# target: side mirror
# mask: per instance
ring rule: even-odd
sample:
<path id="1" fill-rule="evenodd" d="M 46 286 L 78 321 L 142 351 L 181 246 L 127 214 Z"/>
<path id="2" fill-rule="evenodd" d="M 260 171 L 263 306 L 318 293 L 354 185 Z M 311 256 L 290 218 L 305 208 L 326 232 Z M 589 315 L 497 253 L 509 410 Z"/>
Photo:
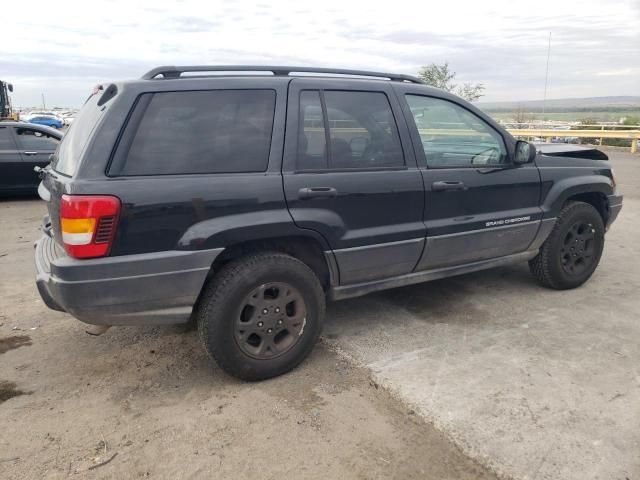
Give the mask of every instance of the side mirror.
<path id="1" fill-rule="evenodd" d="M 9 92 L 13 92 L 13 86 L 12 84 L 8 84 L 7 87 Z"/>
<path id="2" fill-rule="evenodd" d="M 534 146 L 528 142 L 519 140 L 516 143 L 514 161 L 515 164 L 524 164 L 532 162 L 536 156 L 536 150 Z"/>

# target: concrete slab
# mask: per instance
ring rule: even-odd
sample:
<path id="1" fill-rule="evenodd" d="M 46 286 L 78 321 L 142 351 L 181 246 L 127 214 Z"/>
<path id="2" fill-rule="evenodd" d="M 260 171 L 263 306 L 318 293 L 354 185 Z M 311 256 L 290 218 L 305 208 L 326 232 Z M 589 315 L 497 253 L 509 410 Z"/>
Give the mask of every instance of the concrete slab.
<path id="1" fill-rule="evenodd" d="M 614 163 L 627 195 L 622 215 L 607 236 L 605 253 L 594 278 L 578 290 L 559 292 L 545 289 L 535 284 L 525 264 L 379 293 L 330 305 L 325 333 L 329 342 L 371 369 L 373 376 L 449 436 L 469 455 L 499 472 L 519 479 L 634 479 L 640 477 L 640 271 L 640 158 L 616 154 Z"/>

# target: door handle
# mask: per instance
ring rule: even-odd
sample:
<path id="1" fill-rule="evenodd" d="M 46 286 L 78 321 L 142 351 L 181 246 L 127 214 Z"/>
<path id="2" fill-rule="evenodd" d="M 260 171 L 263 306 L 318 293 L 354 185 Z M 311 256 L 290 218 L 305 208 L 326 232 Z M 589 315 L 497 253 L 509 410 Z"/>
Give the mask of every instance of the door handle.
<path id="1" fill-rule="evenodd" d="M 37 155 L 39 153 L 36 151 L 24 151 L 23 154 L 29 156 Z"/>
<path id="2" fill-rule="evenodd" d="M 437 181 L 432 183 L 432 191 L 436 192 L 437 191 L 453 191 L 468 190 L 464 183 L 460 181 Z"/>
<path id="3" fill-rule="evenodd" d="M 337 197 L 338 193 L 336 189 L 332 187 L 303 187 L 305 188 L 300 188 L 298 193 L 300 199 L 321 198 L 328 198 Z"/>

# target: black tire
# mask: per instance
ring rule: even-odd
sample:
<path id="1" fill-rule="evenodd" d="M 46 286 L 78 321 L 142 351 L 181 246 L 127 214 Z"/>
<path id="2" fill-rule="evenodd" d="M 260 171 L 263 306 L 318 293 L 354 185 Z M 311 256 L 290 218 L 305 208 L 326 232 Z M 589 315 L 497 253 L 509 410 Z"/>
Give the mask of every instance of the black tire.
<path id="1" fill-rule="evenodd" d="M 242 257 L 227 264 L 210 280 L 202 294 L 196 314 L 199 335 L 207 352 L 226 373 L 246 381 L 254 381 L 266 379 L 286 373 L 301 363 L 311 352 L 321 332 L 325 311 L 325 296 L 318 278 L 307 265 L 295 258 L 279 252 L 267 252 Z M 291 330 L 287 330 L 288 322 L 296 316 L 302 319 Z M 263 301 L 262 307 L 258 310 L 248 303 Z M 273 303 L 287 301 L 292 294 L 296 300 L 289 303 Z M 283 340 L 276 344 L 276 338 L 285 338 L 288 343 Z M 254 332 L 249 334 L 241 328 L 246 328 Z M 282 310 L 276 305 L 287 305 Z M 276 332 L 267 334 L 267 329 Z M 276 322 L 286 324 L 276 326 Z M 265 310 L 271 310 L 264 315 Z"/>
<path id="2" fill-rule="evenodd" d="M 529 267 L 532 274 L 543 286 L 560 290 L 576 288 L 586 282 L 591 276 L 597 267 L 601 257 L 604 245 L 604 223 L 599 213 L 592 205 L 582 202 L 571 202 L 564 206 L 551 233 L 540 249 L 539 254 L 529 261 Z"/>

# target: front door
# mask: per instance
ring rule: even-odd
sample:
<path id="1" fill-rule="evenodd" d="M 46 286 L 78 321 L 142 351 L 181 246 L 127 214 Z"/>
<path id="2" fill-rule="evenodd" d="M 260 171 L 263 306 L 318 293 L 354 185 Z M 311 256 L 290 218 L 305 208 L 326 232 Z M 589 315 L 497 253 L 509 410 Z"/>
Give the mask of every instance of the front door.
<path id="1" fill-rule="evenodd" d="M 417 269 L 423 270 L 457 265 L 499 257 L 526 251 L 538 230 L 542 212 L 539 207 L 540 189 L 539 172 L 534 164 L 517 165 L 512 162 L 508 146 L 500 132 L 477 114 L 450 99 L 408 93 L 403 96 L 405 111 L 413 122 L 411 126 L 421 171 L 425 185 L 425 222 L 427 230 L 427 245 Z"/>
<path id="2" fill-rule="evenodd" d="M 22 165 L 21 160 L 21 156 L 14 139 L 12 131 L 13 127 L 0 125 L 0 192 L 6 192 L 17 191 L 23 188 L 23 173 L 21 169 Z"/>
<path id="3" fill-rule="evenodd" d="M 333 251 L 338 265 L 341 284 L 353 284 L 411 272 L 417 263 L 424 245 L 425 230 L 423 219 L 424 192 L 421 175 L 416 165 L 406 124 L 390 86 L 381 82 L 379 86 L 372 88 L 371 82 L 319 81 L 311 79 L 293 79 L 290 85 L 283 176 L 287 205 L 297 227 L 315 230 L 323 236 Z"/>
<path id="4" fill-rule="evenodd" d="M 29 188 L 36 188 L 40 181 L 38 174 L 33 170 L 37 166 L 42 168 L 49 164 L 51 154 L 53 154 L 59 142 L 59 139 L 38 128 L 26 127 L 17 127 L 14 129 L 16 141 L 22 156 L 21 177 L 24 185 Z"/>

